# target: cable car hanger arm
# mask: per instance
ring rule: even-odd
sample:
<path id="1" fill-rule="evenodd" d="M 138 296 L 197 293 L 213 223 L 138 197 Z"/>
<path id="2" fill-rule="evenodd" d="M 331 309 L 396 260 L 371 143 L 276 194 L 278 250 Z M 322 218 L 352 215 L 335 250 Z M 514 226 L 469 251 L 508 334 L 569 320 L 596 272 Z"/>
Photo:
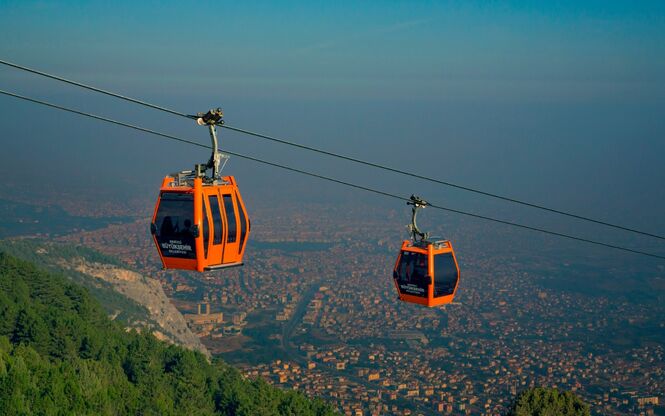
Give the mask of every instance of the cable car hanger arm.
<path id="1" fill-rule="evenodd" d="M 407 225 L 412 235 L 414 242 L 426 240 L 429 236 L 429 233 L 423 232 L 419 229 L 416 222 L 418 210 L 425 207 L 429 205 L 428 202 L 412 194 L 409 201 L 407 201 L 407 205 L 412 205 L 412 213 L 411 224 Z"/>
<path id="2" fill-rule="evenodd" d="M 204 176 L 204 172 L 201 171 L 207 169 L 212 169 L 212 173 L 211 177 L 213 181 L 219 179 L 221 170 L 220 165 L 222 158 L 229 159 L 219 151 L 218 138 L 216 130 L 216 126 L 222 126 L 224 123 L 222 110 L 218 108 L 209 110 L 207 113 L 198 113 L 196 121 L 200 126 L 208 126 L 210 136 L 212 144 L 211 146 L 212 152 L 209 161 L 204 165 L 196 165 L 196 172 L 197 176 Z"/>

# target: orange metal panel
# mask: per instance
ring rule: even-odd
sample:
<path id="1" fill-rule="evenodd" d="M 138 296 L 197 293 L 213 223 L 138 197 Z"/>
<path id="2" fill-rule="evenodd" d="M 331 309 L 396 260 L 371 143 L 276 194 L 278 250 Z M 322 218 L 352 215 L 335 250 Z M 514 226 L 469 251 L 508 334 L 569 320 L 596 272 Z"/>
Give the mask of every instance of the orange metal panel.
<path id="1" fill-rule="evenodd" d="M 236 265 L 242 262 L 250 230 L 250 221 L 234 177 L 230 176 L 222 178 L 227 184 L 221 185 L 214 185 L 206 184 L 199 178 L 194 179 L 194 187 L 181 186 L 177 187 L 172 186 L 175 178 L 168 176 L 163 179 L 162 185 L 152 218 L 153 225 L 156 220 L 160 204 L 162 192 L 193 193 L 193 224 L 199 227 L 199 236 L 194 239 L 196 259 L 190 259 L 170 257 L 164 257 L 155 235 L 152 235 L 164 268 L 191 270 L 202 272 L 209 267 L 219 267 L 227 264 Z M 223 196 L 230 195 L 236 220 L 236 241 L 228 244 L 228 221 L 226 217 Z M 211 208 L 207 199 L 212 195 L 217 196 L 223 229 L 215 229 Z M 208 254 L 206 258 L 204 248 L 203 209 L 207 212 L 209 229 Z M 240 223 L 239 214 L 241 209 L 244 214 L 246 221 L 246 236 L 240 247 Z M 222 243 L 217 245 L 213 244 L 214 236 L 221 231 Z"/>
<path id="2" fill-rule="evenodd" d="M 460 269 L 452 245 L 449 241 L 445 241 L 437 248 L 432 244 L 427 244 L 426 248 L 414 246 L 410 240 L 404 240 L 393 269 L 396 272 L 403 252 L 412 252 L 427 255 L 428 267 L 428 272 L 430 279 L 427 290 L 427 297 L 422 297 L 401 293 L 398 282 L 394 278 L 394 283 L 400 300 L 406 302 L 418 304 L 430 307 L 441 306 L 452 302 L 456 294 L 459 285 L 460 275 Z M 445 254 L 448 253 L 452 254 L 457 272 L 457 277 L 453 293 L 449 295 L 434 297 L 434 283 L 435 279 L 434 260 L 435 256 L 439 254 Z"/>

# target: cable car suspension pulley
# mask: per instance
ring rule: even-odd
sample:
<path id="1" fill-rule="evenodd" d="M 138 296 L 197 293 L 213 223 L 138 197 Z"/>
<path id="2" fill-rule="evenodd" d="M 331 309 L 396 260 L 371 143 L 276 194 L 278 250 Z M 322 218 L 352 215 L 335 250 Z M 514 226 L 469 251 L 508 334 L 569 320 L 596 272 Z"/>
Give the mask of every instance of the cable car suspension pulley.
<path id="1" fill-rule="evenodd" d="M 209 110 L 207 113 L 197 113 L 197 124 L 204 126 L 208 126 L 212 144 L 212 153 L 209 161 L 205 164 L 197 164 L 195 167 L 197 177 L 204 177 L 206 169 L 211 169 L 212 171 L 211 179 L 214 181 L 219 181 L 221 171 L 224 167 L 230 156 L 224 154 L 219 151 L 218 140 L 216 129 L 216 126 L 222 126 L 224 123 L 222 110 L 218 108 Z M 224 164 L 220 166 L 222 158 L 224 160 Z"/>

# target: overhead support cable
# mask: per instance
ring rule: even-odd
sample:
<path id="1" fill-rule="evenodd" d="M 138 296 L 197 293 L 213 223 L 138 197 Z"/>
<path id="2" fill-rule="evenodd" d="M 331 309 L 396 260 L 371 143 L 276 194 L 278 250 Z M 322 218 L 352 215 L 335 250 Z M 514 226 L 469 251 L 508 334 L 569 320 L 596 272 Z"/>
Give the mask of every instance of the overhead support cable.
<path id="1" fill-rule="evenodd" d="M 543 205 L 529 202 L 518 199 L 439 179 L 369 161 L 314 147 L 232 126 L 226 124 L 221 127 L 244 134 L 263 139 L 344 160 L 363 165 L 410 177 L 469 192 L 547 212 L 620 230 L 659 239 L 665 240 L 665 236 L 651 232 L 642 231 L 634 228 L 595 219 L 570 212 L 547 207 Z M 92 86 L 0 59 L 1 64 L 72 85 L 144 106 L 171 114 L 190 119 L 197 117 L 170 109 Z"/>
<path id="2" fill-rule="evenodd" d="M 62 77 L 10 62 L 0 59 L 0 63 L 7 66 L 51 79 L 62 82 L 85 89 L 130 102 L 175 115 L 191 119 L 196 118 L 196 116 L 186 114 L 161 106 L 153 104 L 147 102 L 123 95 L 106 90 Z"/>
<path id="3" fill-rule="evenodd" d="M 586 243 L 646 256 L 665 260 L 665 256 L 598 241 L 540 228 L 494 218 L 434 204 L 428 204 L 432 208 L 506 225 Z M 112 119 L 39 100 L 0 89 L 0 94 L 82 116 L 112 124 L 136 130 L 180 142 L 208 149 L 213 148 L 195 141 Z M 327 181 L 403 201 L 409 202 L 410 198 L 364 186 L 296 168 L 226 150 L 220 149 L 224 153 L 248 160 Z"/>
<path id="4" fill-rule="evenodd" d="M 638 234 L 659 239 L 665 240 L 665 236 L 647 232 L 628 227 L 590 218 L 565 211 L 559 210 L 501 195 L 484 191 L 477 189 L 430 177 L 396 168 L 360 159 L 333 152 L 328 151 L 301 144 L 275 137 L 235 127 L 225 124 L 220 127 L 259 138 L 318 153 L 383 170 L 426 181 L 497 199 L 564 216 Z"/>

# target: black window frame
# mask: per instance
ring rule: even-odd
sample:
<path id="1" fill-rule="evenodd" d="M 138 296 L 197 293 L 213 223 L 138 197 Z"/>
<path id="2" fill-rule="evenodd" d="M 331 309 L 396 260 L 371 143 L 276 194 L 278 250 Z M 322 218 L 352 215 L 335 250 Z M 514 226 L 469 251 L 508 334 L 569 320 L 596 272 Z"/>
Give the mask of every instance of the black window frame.
<path id="1" fill-rule="evenodd" d="M 398 287 L 401 293 L 426 298 L 429 296 L 428 288 L 431 282 L 431 278 L 428 272 L 428 255 L 423 253 L 408 251 L 401 251 L 399 261 L 394 272 L 394 277 L 397 281 Z M 416 262 L 419 260 L 424 263 L 425 267 L 416 267 Z M 416 271 L 421 272 L 417 274 Z"/>
<path id="2" fill-rule="evenodd" d="M 237 219 L 235 213 L 234 195 L 230 194 L 222 194 L 222 200 L 224 205 L 224 209 L 226 214 L 227 224 L 227 243 L 235 243 L 237 240 Z"/>
<path id="3" fill-rule="evenodd" d="M 452 253 L 442 253 L 434 255 L 434 297 L 448 296 L 453 294 L 459 278 L 459 271 Z"/>
<path id="4" fill-rule="evenodd" d="M 223 222 L 222 213 L 219 203 L 219 199 L 217 195 L 209 195 L 208 198 L 210 205 L 212 218 L 213 232 L 213 245 L 221 245 L 223 242 L 224 220 Z"/>
<path id="5" fill-rule="evenodd" d="M 236 198 L 238 202 L 237 207 L 239 216 L 240 224 L 240 239 L 239 243 L 238 254 L 241 251 L 246 238 L 249 224 L 248 225 L 248 220 L 243 209 L 242 210 L 239 197 L 237 192 L 236 194 Z"/>
<path id="6" fill-rule="evenodd" d="M 178 258 L 195 259 L 196 255 L 194 229 L 194 199 L 193 195 L 189 193 L 171 192 L 162 192 L 160 195 L 160 201 L 155 220 L 155 237 L 160 248 L 160 251 L 163 257 Z M 169 221 L 170 232 L 166 233 L 167 226 L 165 225 L 167 217 Z M 187 228 L 184 224 L 188 222 L 190 223 Z"/>
<path id="7" fill-rule="evenodd" d="M 207 210 L 207 206 L 206 201 L 204 196 L 202 194 L 202 203 L 203 225 L 203 236 L 204 254 L 204 258 L 208 259 L 207 258 L 208 254 L 208 247 L 210 238 L 209 233 L 210 229 L 209 224 L 209 220 Z"/>

